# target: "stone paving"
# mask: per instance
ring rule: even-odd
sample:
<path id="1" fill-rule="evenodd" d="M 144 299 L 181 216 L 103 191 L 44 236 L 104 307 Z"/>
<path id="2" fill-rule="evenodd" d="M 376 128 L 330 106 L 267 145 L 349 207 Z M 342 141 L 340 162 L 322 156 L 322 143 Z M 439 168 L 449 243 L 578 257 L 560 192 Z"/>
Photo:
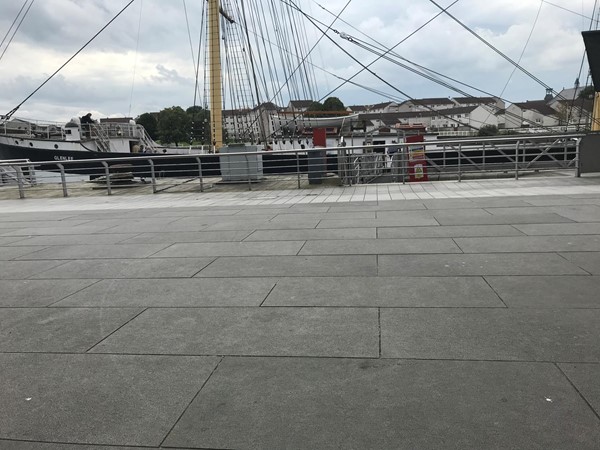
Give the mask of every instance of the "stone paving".
<path id="1" fill-rule="evenodd" d="M 206 449 L 600 449 L 600 177 L 375 186 L 294 191 L 178 194 L 0 201 L 0 450 L 85 450 L 151 448 Z"/>

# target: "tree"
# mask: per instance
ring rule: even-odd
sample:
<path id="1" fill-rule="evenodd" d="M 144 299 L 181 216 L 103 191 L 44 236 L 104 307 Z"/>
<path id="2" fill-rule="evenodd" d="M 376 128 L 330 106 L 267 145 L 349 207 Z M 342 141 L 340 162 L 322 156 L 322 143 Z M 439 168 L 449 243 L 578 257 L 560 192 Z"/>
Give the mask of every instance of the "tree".
<path id="1" fill-rule="evenodd" d="M 199 106 L 191 106 L 186 109 L 186 113 L 190 120 L 190 125 L 189 136 L 190 142 L 196 141 L 202 144 L 210 144 L 210 111 L 207 110 Z"/>
<path id="2" fill-rule="evenodd" d="M 144 113 L 136 118 L 136 123 L 143 126 L 150 137 L 154 140 L 158 140 L 159 136 L 158 135 L 158 122 L 154 114 L 148 113 Z"/>
<path id="3" fill-rule="evenodd" d="M 178 106 L 174 106 L 160 111 L 158 121 L 158 132 L 161 143 L 165 144 L 170 143 L 187 142 L 191 123 L 190 118 L 182 108 Z"/>
<path id="4" fill-rule="evenodd" d="M 498 134 L 498 130 L 497 126 L 493 125 L 483 125 L 479 130 L 478 136 L 494 136 Z"/>
<path id="5" fill-rule="evenodd" d="M 578 98 L 581 99 L 591 99 L 594 97 L 595 91 L 593 86 L 587 86 L 579 92 Z"/>
<path id="6" fill-rule="evenodd" d="M 323 111 L 323 105 L 319 102 L 312 102 L 308 108 L 307 107 L 307 111 L 312 112 L 318 112 Z"/>
<path id="7" fill-rule="evenodd" d="M 344 111 L 345 107 L 343 103 L 339 98 L 335 97 L 329 97 L 324 101 L 323 106 L 323 110 L 326 111 Z"/>

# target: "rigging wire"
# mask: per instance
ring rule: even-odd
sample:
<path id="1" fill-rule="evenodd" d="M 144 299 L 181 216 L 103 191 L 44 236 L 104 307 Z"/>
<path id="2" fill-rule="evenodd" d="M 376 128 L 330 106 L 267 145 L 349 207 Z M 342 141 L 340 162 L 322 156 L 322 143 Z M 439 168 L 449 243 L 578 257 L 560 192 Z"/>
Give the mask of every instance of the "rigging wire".
<path id="1" fill-rule="evenodd" d="M 1 42 L 0 43 L 0 48 L 3 46 L 19 18 L 25 7 L 30 0 L 25 0 L 19 11 L 15 17 L 12 23 Z"/>
<path id="2" fill-rule="evenodd" d="M 1 61 L 5 54 L 13 40 L 18 30 L 22 24 L 24 20 L 28 14 L 35 0 L 31 0 L 31 2 L 22 16 L 21 19 L 15 29 L 13 33 L 0 56 Z M 12 24 L 11 27 L 12 29 Z M 9 32 L 10 34 L 10 29 Z M 4 44 L 4 39 L 3 42 Z"/>
<path id="3" fill-rule="evenodd" d="M 445 9 L 445 10 L 440 12 L 419 27 L 414 31 L 405 37 L 400 41 L 388 50 L 385 54 L 392 52 L 396 48 L 406 41 L 411 37 L 422 30 L 431 23 L 444 13 L 444 11 L 448 9 L 455 5 L 460 0 L 456 0 Z M 366 70 L 367 70 L 382 58 L 382 55 L 365 66 L 350 78 L 350 80 L 355 78 Z M 347 82 L 343 82 L 333 89 L 328 92 L 323 98 L 325 98 L 331 95 L 338 90 L 344 86 Z M 342 34 L 338 32 L 338 34 Z"/>
<path id="4" fill-rule="evenodd" d="M 337 47 L 355 62 L 365 69 L 369 73 L 380 81 L 400 94 L 406 97 L 411 100 L 415 100 L 412 97 L 400 89 L 394 86 L 379 75 L 369 68 L 364 64 L 356 57 L 342 47 L 336 42 L 310 18 L 302 12 L 302 11 L 294 2 L 294 0 L 287 0 L 296 8 L 303 14 L 307 17 L 307 19 Z M 432 108 L 428 106 L 424 105 L 426 109 L 428 109 L 431 111 L 435 111 L 438 115 L 454 121 L 455 120 L 444 114 L 440 111 L 437 111 Z M 471 128 L 476 128 L 472 126 L 467 124 L 465 125 Z"/>
<path id="5" fill-rule="evenodd" d="M 544 0 L 541 0 L 533 25 L 524 46 L 522 51 L 517 61 L 519 65 L 527 49 L 536 27 L 544 4 Z M 499 97 L 502 97 L 506 91 L 515 73 L 516 73 L 517 67 L 515 66 L 512 71 L 500 94 L 499 93 Z M 486 120 L 490 118 L 489 114 Z"/>
<path id="6" fill-rule="evenodd" d="M 135 83 L 136 74 L 137 68 L 138 54 L 140 38 L 142 18 L 143 8 L 143 0 L 140 0 L 140 11 L 139 15 L 137 36 L 135 57 L 134 61 L 134 65 L 132 79 L 132 83 L 130 95 L 130 100 L 129 105 L 128 116 L 131 116 L 131 112 L 133 100 Z"/>
<path id="7" fill-rule="evenodd" d="M 22 101 L 14 108 L 5 115 L 0 117 L 7 120 L 28 100 L 44 86 L 55 76 L 67 65 L 80 53 L 99 35 L 107 28 L 127 9 L 133 4 L 135 0 L 130 0 L 116 15 L 95 34 L 74 54 L 64 63 L 52 74 L 39 86 Z"/>
<path id="8" fill-rule="evenodd" d="M 463 28 L 496 53 L 513 65 L 523 73 L 531 78 L 550 92 L 558 94 L 555 90 L 541 80 L 512 59 L 507 55 L 501 51 L 496 47 L 490 43 L 453 15 L 446 10 L 443 12 Z M 435 0 L 428 0 L 433 4 L 441 10 L 443 9 Z"/>

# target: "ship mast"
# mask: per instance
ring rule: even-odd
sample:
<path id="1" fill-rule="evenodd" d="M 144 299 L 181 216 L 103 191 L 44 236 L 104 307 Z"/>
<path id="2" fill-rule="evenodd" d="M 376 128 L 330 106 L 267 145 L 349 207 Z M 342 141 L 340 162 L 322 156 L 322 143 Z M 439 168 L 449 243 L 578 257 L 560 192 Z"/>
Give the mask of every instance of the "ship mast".
<path id="1" fill-rule="evenodd" d="M 213 147 L 217 152 L 223 145 L 222 112 L 222 91 L 221 68 L 220 31 L 220 0 L 208 0 L 208 30 L 209 50 L 210 108 L 211 134 Z"/>

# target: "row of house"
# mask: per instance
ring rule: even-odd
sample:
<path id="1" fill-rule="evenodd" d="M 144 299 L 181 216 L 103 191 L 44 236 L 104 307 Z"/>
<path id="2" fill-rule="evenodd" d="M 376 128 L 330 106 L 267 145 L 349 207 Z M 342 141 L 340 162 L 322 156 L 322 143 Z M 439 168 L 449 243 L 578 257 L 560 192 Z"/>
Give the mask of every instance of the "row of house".
<path id="1" fill-rule="evenodd" d="M 593 105 L 592 99 L 578 99 L 580 88 L 564 89 L 556 97 L 548 96 L 543 100 L 519 102 L 506 106 L 504 101 L 495 97 L 476 97 L 430 98 L 408 100 L 400 103 L 391 101 L 373 105 L 356 105 L 347 107 L 345 111 L 333 113 L 340 116 L 351 115 L 353 119 L 365 133 L 371 133 L 408 127 L 420 127 L 431 132 L 446 133 L 456 133 L 460 132 L 475 134 L 484 126 L 492 126 L 500 129 L 515 130 L 574 126 L 583 130 L 590 122 Z M 224 125 L 227 135 L 251 139 L 263 136 L 283 136 L 290 131 L 290 122 L 302 117 L 306 117 L 306 112 L 314 102 L 309 100 L 290 101 L 287 107 L 282 108 L 272 103 L 265 103 L 251 110 L 241 111 L 224 111 Z M 299 123 L 296 132 L 301 132 Z"/>

